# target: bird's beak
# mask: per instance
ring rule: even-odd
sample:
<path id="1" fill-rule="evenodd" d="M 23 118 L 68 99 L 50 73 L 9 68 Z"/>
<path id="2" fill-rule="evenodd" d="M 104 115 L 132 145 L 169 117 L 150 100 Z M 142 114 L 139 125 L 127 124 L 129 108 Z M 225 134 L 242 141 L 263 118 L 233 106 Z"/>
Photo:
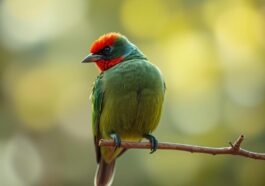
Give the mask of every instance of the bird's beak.
<path id="1" fill-rule="evenodd" d="M 83 59 L 84 60 L 80 63 L 86 63 L 95 62 L 103 57 L 101 55 L 93 54 L 92 53 L 88 55 Z"/>

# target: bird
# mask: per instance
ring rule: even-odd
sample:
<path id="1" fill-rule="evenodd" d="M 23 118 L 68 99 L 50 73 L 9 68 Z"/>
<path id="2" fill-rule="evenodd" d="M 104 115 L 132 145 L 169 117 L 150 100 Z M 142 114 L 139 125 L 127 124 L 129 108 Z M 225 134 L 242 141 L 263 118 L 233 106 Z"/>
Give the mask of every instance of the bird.
<path id="1" fill-rule="evenodd" d="M 158 143 L 157 139 L 151 133 L 157 128 L 160 118 L 166 88 L 164 79 L 161 72 L 158 67 L 148 61 L 147 57 L 141 51 L 138 47 L 128 40 L 123 34 L 112 32 L 103 35 L 93 42 L 90 48 L 90 53 L 83 59 L 82 63 L 95 63 L 101 72 L 97 77 L 93 85 L 91 96 L 92 108 L 92 125 L 96 155 L 97 164 L 98 164 L 94 182 L 94 186 L 104 186 L 111 185 L 113 180 L 115 169 L 115 160 L 127 150 L 121 147 L 121 140 L 139 142 L 144 138 L 150 141 L 152 154 L 157 149 Z M 112 139 L 116 145 L 112 147 L 99 147 L 98 143 L 100 139 Z"/>

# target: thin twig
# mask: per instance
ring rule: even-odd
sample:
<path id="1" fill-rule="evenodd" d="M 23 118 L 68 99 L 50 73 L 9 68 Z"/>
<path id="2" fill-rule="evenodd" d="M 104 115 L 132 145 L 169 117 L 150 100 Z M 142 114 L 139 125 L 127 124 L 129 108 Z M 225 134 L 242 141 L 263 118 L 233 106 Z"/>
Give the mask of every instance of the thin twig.
<path id="1" fill-rule="evenodd" d="M 223 147 L 217 148 L 201 146 L 193 145 L 182 144 L 163 142 L 159 143 L 157 149 L 166 150 L 172 150 L 187 151 L 193 153 L 200 153 L 216 155 L 223 155 L 225 154 L 243 156 L 249 158 L 257 159 L 261 160 L 265 160 L 265 153 L 261 153 L 253 152 L 243 149 L 240 146 L 244 139 L 244 135 L 240 135 L 237 140 L 233 143 L 230 142 L 230 147 Z M 121 147 L 128 149 L 149 149 L 152 147 L 151 146 L 149 142 L 136 142 L 122 141 L 121 143 Z M 100 139 L 98 146 L 115 146 L 115 144 L 113 140 Z"/>

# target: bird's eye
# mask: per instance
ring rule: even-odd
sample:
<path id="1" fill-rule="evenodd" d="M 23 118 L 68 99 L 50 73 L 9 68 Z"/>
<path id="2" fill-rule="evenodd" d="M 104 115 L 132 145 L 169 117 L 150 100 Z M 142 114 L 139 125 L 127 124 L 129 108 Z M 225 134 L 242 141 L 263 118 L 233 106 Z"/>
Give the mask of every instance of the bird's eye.
<path id="1" fill-rule="evenodd" d="M 109 46 L 107 46 L 102 49 L 102 53 L 105 55 L 109 55 L 111 51 L 111 47 Z"/>

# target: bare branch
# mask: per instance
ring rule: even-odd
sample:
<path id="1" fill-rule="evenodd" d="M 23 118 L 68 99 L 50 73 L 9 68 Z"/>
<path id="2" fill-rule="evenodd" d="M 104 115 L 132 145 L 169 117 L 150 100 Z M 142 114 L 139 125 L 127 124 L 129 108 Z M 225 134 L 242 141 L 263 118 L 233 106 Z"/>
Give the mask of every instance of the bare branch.
<path id="1" fill-rule="evenodd" d="M 163 142 L 159 143 L 157 149 L 166 150 L 174 150 L 185 151 L 193 153 L 200 153 L 216 155 L 225 155 L 223 154 L 234 155 L 243 156 L 249 158 L 257 159 L 261 160 L 265 160 L 265 153 L 261 153 L 253 152 L 243 149 L 240 146 L 244 139 L 244 135 L 240 135 L 237 140 L 233 143 L 230 142 L 230 147 L 223 147 L 217 148 L 201 146 L 193 145 L 182 144 Z M 136 142 L 122 141 L 121 143 L 121 147 L 128 149 L 150 149 L 151 147 L 150 143 L 148 142 Z M 110 147 L 115 145 L 114 141 L 112 140 L 101 139 L 99 142 L 98 146 L 106 146 Z"/>

